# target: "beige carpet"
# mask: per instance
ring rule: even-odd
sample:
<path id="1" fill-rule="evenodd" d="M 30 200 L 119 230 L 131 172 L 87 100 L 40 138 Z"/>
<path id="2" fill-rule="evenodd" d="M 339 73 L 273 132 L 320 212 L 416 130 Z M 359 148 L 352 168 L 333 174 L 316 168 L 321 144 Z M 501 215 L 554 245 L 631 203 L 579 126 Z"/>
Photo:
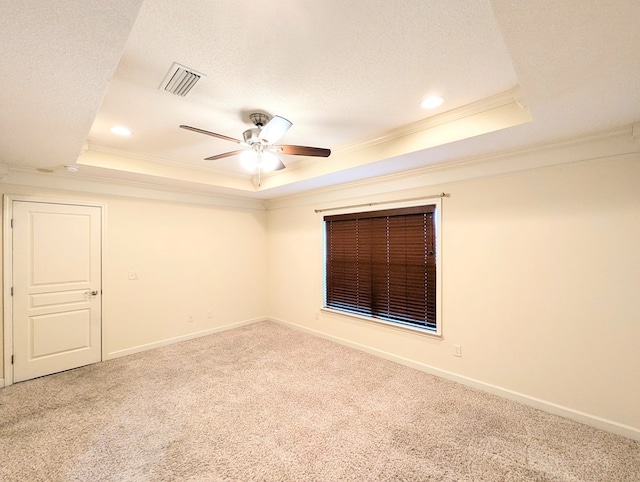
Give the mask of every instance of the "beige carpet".
<path id="1" fill-rule="evenodd" d="M 266 322 L 22 383 L 0 390 L 0 479 L 4 481 L 225 481 L 344 481 L 640 481 L 640 443 L 611 434 L 447 381 L 272 323 Z"/>

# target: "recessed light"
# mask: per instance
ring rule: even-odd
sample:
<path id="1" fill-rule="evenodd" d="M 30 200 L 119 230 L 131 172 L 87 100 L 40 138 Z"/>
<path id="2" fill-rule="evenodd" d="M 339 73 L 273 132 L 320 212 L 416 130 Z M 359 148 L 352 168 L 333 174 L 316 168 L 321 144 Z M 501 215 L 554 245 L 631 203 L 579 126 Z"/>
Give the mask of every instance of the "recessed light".
<path id="1" fill-rule="evenodd" d="M 110 127 L 110 132 L 116 135 L 123 136 L 127 136 L 131 135 L 131 131 L 127 128 L 123 126 L 115 126 L 111 128 Z"/>
<path id="2" fill-rule="evenodd" d="M 64 167 L 68 172 L 73 173 L 77 173 L 79 170 L 78 166 L 74 165 L 65 165 Z"/>
<path id="3" fill-rule="evenodd" d="M 421 107 L 427 109 L 432 109 L 438 107 L 443 103 L 445 99 L 443 97 L 435 95 L 430 95 L 423 100 L 421 104 Z"/>

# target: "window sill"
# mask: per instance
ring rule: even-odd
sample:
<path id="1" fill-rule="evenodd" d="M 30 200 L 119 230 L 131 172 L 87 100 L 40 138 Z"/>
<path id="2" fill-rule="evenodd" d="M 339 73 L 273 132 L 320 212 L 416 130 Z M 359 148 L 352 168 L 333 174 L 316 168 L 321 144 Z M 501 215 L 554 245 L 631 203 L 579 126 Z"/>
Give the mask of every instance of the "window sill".
<path id="1" fill-rule="evenodd" d="M 357 314 L 325 307 L 323 307 L 320 311 L 333 315 L 338 315 L 369 322 L 372 322 L 403 331 L 407 331 L 432 338 L 442 340 L 442 336 L 440 332 L 436 332 L 407 325 L 392 322 Z"/>

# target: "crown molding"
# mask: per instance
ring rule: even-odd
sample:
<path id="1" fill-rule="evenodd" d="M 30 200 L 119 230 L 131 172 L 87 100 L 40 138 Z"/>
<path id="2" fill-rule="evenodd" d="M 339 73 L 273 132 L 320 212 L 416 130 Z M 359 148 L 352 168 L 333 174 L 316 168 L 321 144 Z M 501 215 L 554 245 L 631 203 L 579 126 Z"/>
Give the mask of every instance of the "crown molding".
<path id="1" fill-rule="evenodd" d="M 86 168 L 98 178 L 101 172 L 105 173 L 105 178 L 119 179 L 123 176 L 145 177 L 144 182 L 156 184 L 153 179 L 157 179 L 159 185 L 177 185 L 181 183 L 191 184 L 195 190 L 210 192 L 233 191 L 239 196 L 244 195 L 250 197 L 257 191 L 250 179 L 243 177 L 234 177 L 220 174 L 212 170 L 187 168 L 167 162 L 162 163 L 129 156 L 125 156 L 104 151 L 90 149 L 78 159 L 77 165 Z"/>
<path id="2" fill-rule="evenodd" d="M 339 155 L 351 152 L 365 149 L 418 133 L 483 113 L 492 111 L 501 107 L 516 104 L 523 110 L 528 110 L 523 102 L 520 88 L 517 86 L 510 90 L 442 113 L 400 127 L 389 131 L 381 135 L 373 136 L 360 141 L 345 145 L 335 149 L 335 154 Z"/>
<path id="3" fill-rule="evenodd" d="M 138 160 L 165 166 L 173 167 L 177 166 L 181 168 L 208 174 L 214 174 L 217 176 L 235 178 L 249 181 L 251 176 L 234 172 L 208 167 L 193 164 L 181 161 L 155 156 L 110 148 L 95 144 L 89 143 L 81 153 L 78 159 L 78 164 L 83 164 L 82 157 L 86 152 L 98 152 L 126 159 Z"/>
<path id="4" fill-rule="evenodd" d="M 345 183 L 357 180 L 352 174 L 358 168 L 365 168 L 375 162 L 393 159 L 407 155 L 418 156 L 428 149 L 472 138 L 532 122 L 531 113 L 524 109 L 518 101 L 517 90 L 504 93 L 389 132 L 382 136 L 378 136 L 346 147 L 336 149 L 330 158 L 317 162 L 306 164 L 302 168 L 283 171 L 276 176 L 265 178 L 259 190 L 267 195 L 279 188 L 286 190 L 287 186 L 302 182 L 312 182 L 314 178 L 342 175 Z M 281 197 L 273 194 L 270 198 Z"/>
<path id="5" fill-rule="evenodd" d="M 332 151 L 332 156 L 336 157 L 363 150 L 419 133 L 480 114 L 492 111 L 501 107 L 516 105 L 520 110 L 528 112 L 528 108 L 523 101 L 520 87 L 517 86 L 510 90 L 455 109 L 402 126 L 379 135 L 371 136 L 365 139 L 338 147 Z M 326 159 L 308 158 L 296 162 L 293 166 L 287 166 L 289 172 L 318 164 L 326 163 Z M 278 174 L 268 172 L 262 179 L 268 179 Z"/>
<path id="6" fill-rule="evenodd" d="M 412 192 L 419 196 L 425 188 L 431 188 L 448 183 L 488 178 L 570 164 L 597 161 L 640 159 L 640 143 L 637 138 L 640 123 L 635 124 L 551 143 L 545 143 L 495 154 L 461 158 L 457 160 L 447 161 L 407 171 L 320 188 L 297 194 L 271 199 L 267 204 L 267 209 L 271 210 L 322 202 L 328 199 L 359 199 L 363 196 L 368 196 L 402 191 L 405 196 Z M 349 197 L 340 196 L 347 192 Z"/>
<path id="7" fill-rule="evenodd" d="M 83 192 L 100 195 L 119 196 L 201 204 L 236 208 L 264 210 L 304 204 L 334 197 L 344 198 L 345 192 L 351 197 L 403 190 L 414 190 L 419 193 L 422 187 L 431 187 L 447 183 L 491 177 L 578 162 L 632 158 L 637 159 L 640 153 L 640 122 L 592 134 L 490 155 L 463 158 L 443 162 L 408 171 L 334 185 L 287 196 L 276 197 L 268 201 L 261 199 L 259 193 L 212 185 L 200 177 L 192 179 L 174 179 L 142 173 L 137 181 L 101 177 L 101 168 L 84 169 L 74 175 L 60 170 L 46 173 L 22 166 L 0 165 L 0 185 L 24 186 L 70 192 Z"/>
<path id="8" fill-rule="evenodd" d="M 54 192 L 62 193 L 84 193 L 89 194 L 93 197 L 110 196 L 205 205 L 237 209 L 245 209 L 263 211 L 267 209 L 264 200 L 250 198 L 243 196 L 231 196 L 203 191 L 195 192 L 192 186 L 185 187 L 167 186 L 156 183 L 126 180 L 110 179 L 78 173 L 72 174 L 64 172 L 40 172 L 36 169 L 19 166 L 9 166 L 8 174 L 0 180 L 0 185 L 4 192 L 8 192 L 13 188 L 20 190 L 26 189 L 31 190 L 35 188 L 40 192 L 44 189 Z"/>

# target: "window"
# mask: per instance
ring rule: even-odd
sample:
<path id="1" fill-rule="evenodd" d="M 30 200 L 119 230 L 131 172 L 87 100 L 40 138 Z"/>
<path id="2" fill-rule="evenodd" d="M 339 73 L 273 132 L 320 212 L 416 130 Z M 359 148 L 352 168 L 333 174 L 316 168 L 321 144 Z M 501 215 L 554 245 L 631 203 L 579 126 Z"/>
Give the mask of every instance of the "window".
<path id="1" fill-rule="evenodd" d="M 325 307 L 344 312 L 420 329 L 433 333 L 439 333 L 437 306 L 437 261 L 436 205 L 431 204 L 425 206 L 325 216 Z"/>

